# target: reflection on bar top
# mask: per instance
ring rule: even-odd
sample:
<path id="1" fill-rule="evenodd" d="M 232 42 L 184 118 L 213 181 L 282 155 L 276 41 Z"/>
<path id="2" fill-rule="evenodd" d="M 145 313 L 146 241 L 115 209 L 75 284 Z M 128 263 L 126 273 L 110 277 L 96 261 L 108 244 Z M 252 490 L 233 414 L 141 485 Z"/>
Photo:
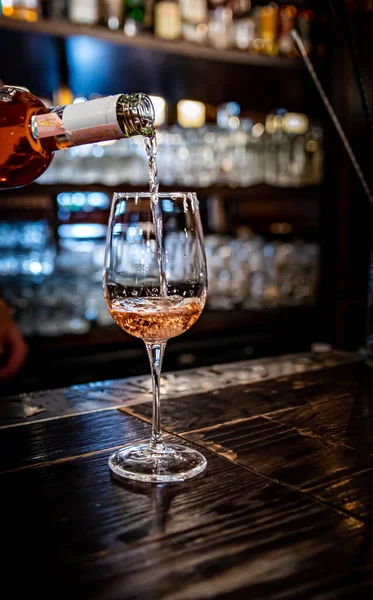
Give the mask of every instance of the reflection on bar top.
<path id="1" fill-rule="evenodd" d="M 123 406 L 130 406 L 152 401 L 150 374 L 115 380 L 111 380 L 77 385 L 65 388 L 27 393 L 2 399 L 0 403 L 0 428 L 16 426 L 42 420 L 63 418 L 74 415 L 113 409 Z M 226 387 L 242 384 L 246 385 L 279 377 L 284 377 L 360 361 L 361 357 L 358 354 L 332 350 L 321 352 L 314 352 L 242 361 L 174 372 L 165 373 L 162 377 L 162 399 L 181 397 L 196 393 L 212 392 Z"/>

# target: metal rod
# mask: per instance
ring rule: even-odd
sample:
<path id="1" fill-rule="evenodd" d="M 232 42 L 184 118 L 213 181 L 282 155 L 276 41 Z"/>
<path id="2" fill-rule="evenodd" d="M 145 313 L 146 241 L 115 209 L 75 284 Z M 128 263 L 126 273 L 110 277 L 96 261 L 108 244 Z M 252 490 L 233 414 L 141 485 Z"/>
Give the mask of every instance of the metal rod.
<path id="1" fill-rule="evenodd" d="M 303 43 L 297 31 L 293 29 L 291 33 L 292 38 L 296 45 L 302 57 L 311 76 L 323 102 L 332 120 L 341 139 L 358 177 L 367 196 L 373 208 L 373 196 L 366 180 L 348 140 L 340 123 L 332 107 L 308 56 Z"/>
<path id="2" fill-rule="evenodd" d="M 359 65 L 358 54 L 353 28 L 350 22 L 346 4 L 346 0 L 330 0 L 331 8 L 335 17 L 339 23 L 341 29 L 344 34 L 346 43 L 354 70 L 357 84 L 360 94 L 363 112 L 367 123 L 370 135 L 373 137 L 373 121 L 371 112 L 369 106 L 365 87 L 361 70 Z"/>

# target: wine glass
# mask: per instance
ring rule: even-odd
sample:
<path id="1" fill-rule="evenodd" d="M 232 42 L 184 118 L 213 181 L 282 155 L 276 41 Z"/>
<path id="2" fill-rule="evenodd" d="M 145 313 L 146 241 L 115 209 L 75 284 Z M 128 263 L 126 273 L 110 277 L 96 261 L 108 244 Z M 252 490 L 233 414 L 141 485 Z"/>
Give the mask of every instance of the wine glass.
<path id="1" fill-rule="evenodd" d="M 124 331 L 144 340 L 149 357 L 152 379 L 153 401 L 152 433 L 149 443 L 134 445 L 120 449 L 109 458 L 109 465 L 112 473 L 119 478 L 158 483 L 183 481 L 202 473 L 207 465 L 205 457 L 195 450 L 186 446 L 165 443 L 162 436 L 160 421 L 160 383 L 162 362 L 167 340 L 185 332 L 196 322 L 205 305 L 207 288 L 207 274 L 201 222 L 196 193 L 115 193 L 111 210 L 107 238 L 104 273 L 104 288 L 106 304 L 113 319 Z"/>

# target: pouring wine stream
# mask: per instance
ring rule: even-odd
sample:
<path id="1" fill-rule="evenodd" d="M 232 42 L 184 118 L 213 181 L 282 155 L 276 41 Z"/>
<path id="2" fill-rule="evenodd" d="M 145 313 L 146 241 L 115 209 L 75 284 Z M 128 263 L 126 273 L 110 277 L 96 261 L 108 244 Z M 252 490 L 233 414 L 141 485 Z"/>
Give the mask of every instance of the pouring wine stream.
<path id="1" fill-rule="evenodd" d="M 156 161 L 158 147 L 155 129 L 153 127 L 151 134 L 144 136 L 145 149 L 148 157 L 149 165 L 149 189 L 151 196 L 151 207 L 154 225 L 157 250 L 157 258 L 159 267 L 160 281 L 160 297 L 167 297 L 167 283 L 165 271 L 165 254 L 163 246 L 162 231 L 163 231 L 162 214 L 162 209 L 158 195 L 159 189 L 158 171 L 157 160 Z"/>

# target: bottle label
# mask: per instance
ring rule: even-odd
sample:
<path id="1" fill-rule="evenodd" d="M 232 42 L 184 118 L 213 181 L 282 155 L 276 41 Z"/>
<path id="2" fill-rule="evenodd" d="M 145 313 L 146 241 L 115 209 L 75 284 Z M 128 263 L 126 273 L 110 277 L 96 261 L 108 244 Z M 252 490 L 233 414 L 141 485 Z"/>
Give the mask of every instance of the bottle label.
<path id="1" fill-rule="evenodd" d="M 60 135 L 65 133 L 65 130 L 63 122 L 57 113 L 49 113 L 45 114 L 37 115 L 33 117 L 32 125 L 34 134 L 35 137 L 40 139 Z"/>
<path id="2" fill-rule="evenodd" d="M 181 8 L 181 15 L 183 20 L 197 25 L 201 23 L 205 23 L 207 20 L 207 3 L 203 0 L 181 0 L 180 4 Z"/>
<path id="3" fill-rule="evenodd" d="M 156 36 L 165 39 L 175 39 L 179 37 L 180 33 L 180 10 L 178 4 L 165 1 L 155 5 L 155 32 Z"/>
<path id="4" fill-rule="evenodd" d="M 117 102 L 122 94 L 114 95 L 90 101 L 66 106 L 63 113 L 63 123 L 67 139 L 74 145 L 97 142 L 122 138 L 126 137 L 120 127 L 117 117 Z"/>

